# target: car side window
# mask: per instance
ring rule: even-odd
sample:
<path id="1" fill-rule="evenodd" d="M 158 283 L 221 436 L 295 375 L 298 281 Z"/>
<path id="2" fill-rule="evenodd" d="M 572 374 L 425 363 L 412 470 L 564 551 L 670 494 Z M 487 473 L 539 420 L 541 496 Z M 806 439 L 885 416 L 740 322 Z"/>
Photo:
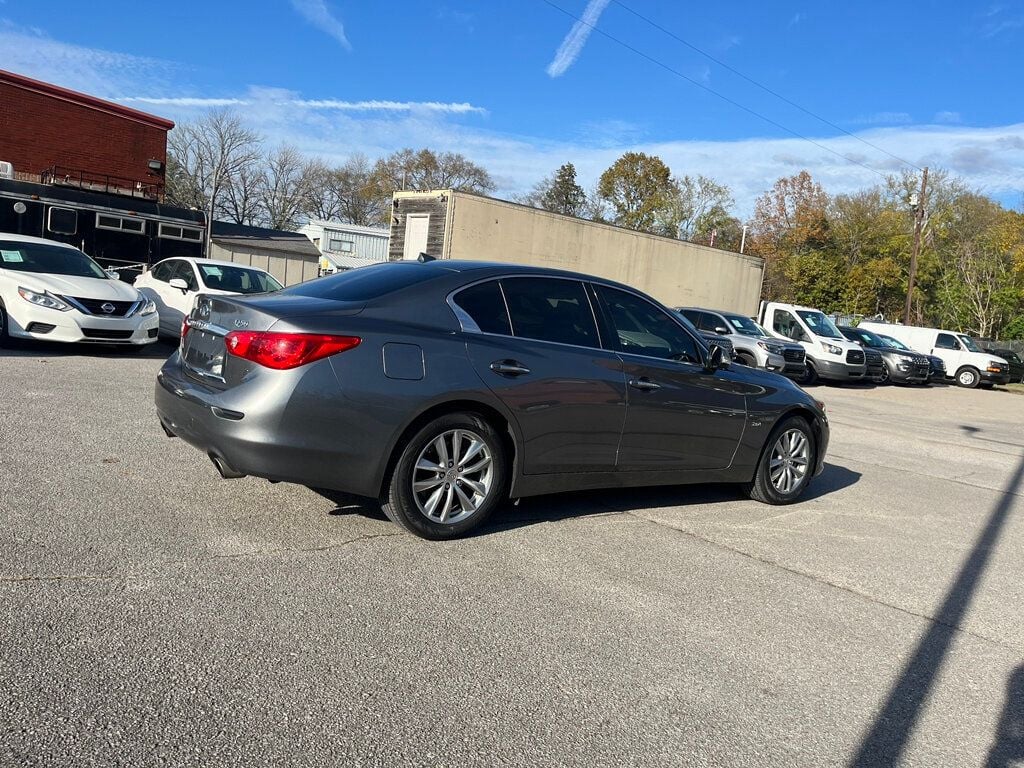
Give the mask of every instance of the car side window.
<path id="1" fill-rule="evenodd" d="M 492 280 L 462 290 L 453 297 L 452 302 L 467 315 L 481 332 L 512 336 L 512 332 L 505 300 L 497 280 Z"/>
<path id="2" fill-rule="evenodd" d="M 696 310 L 688 309 L 681 310 L 683 316 L 693 324 L 695 328 L 700 328 L 702 313 Z"/>
<path id="3" fill-rule="evenodd" d="M 652 303 L 636 295 L 606 286 L 596 285 L 595 290 L 602 300 L 618 344 L 618 351 L 627 353 L 697 364 L 702 364 L 702 356 L 699 351 L 697 342 L 669 315 Z"/>
<path id="4" fill-rule="evenodd" d="M 185 280 L 188 290 L 193 291 L 198 290 L 198 285 L 194 270 L 191 264 L 185 261 L 178 261 L 170 278 L 180 278 Z"/>
<path id="5" fill-rule="evenodd" d="M 803 335 L 801 327 L 795 317 L 788 310 L 778 309 L 773 310 L 772 325 L 772 329 L 789 339 L 799 340 Z"/>
<path id="6" fill-rule="evenodd" d="M 592 309 L 582 281 L 556 278 L 527 277 L 523 278 L 506 278 L 500 282 L 504 293 L 514 336 L 588 347 L 601 347 Z"/>
<path id="7" fill-rule="evenodd" d="M 172 260 L 162 262 L 155 267 L 152 272 L 153 279 L 164 282 L 168 282 L 171 278 L 172 273 L 175 267 L 178 262 Z"/>
<path id="8" fill-rule="evenodd" d="M 959 350 L 960 346 L 956 338 L 950 334 L 939 333 L 936 342 L 936 348 L 955 350 Z"/>

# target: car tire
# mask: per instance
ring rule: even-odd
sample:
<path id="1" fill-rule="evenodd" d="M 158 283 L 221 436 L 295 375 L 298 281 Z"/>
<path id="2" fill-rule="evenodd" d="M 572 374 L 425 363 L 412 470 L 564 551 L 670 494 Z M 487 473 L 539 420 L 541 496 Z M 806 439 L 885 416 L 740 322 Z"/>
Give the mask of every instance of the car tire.
<path id="1" fill-rule="evenodd" d="M 958 370 L 956 376 L 956 381 L 957 385 L 966 388 L 976 388 L 980 382 L 980 375 L 977 370 L 969 366 L 965 366 Z"/>
<path id="2" fill-rule="evenodd" d="M 748 367 L 755 368 L 757 364 L 755 359 L 748 354 L 740 352 L 736 354 L 735 362 Z"/>
<path id="3" fill-rule="evenodd" d="M 779 423 L 773 431 L 763 450 L 753 481 L 745 486 L 746 493 L 754 500 L 771 505 L 784 505 L 796 501 L 811 481 L 817 461 L 815 438 L 807 421 L 799 416 L 792 416 Z"/>
<path id="4" fill-rule="evenodd" d="M 508 461 L 501 437 L 491 424 L 476 414 L 454 413 L 439 417 L 418 430 L 402 449 L 386 486 L 386 495 L 382 509 L 390 520 L 406 530 L 425 539 L 438 540 L 458 538 L 484 522 L 504 498 L 508 472 Z M 460 465 L 457 456 L 468 462 Z"/>
<path id="5" fill-rule="evenodd" d="M 880 375 L 876 379 L 874 383 L 883 386 L 891 384 L 892 380 L 887 364 L 883 364 L 882 371 Z"/>
<path id="6" fill-rule="evenodd" d="M 797 379 L 797 383 L 802 386 L 810 386 L 816 384 L 818 381 L 818 376 L 815 368 L 810 362 L 806 362 L 804 374 Z"/>

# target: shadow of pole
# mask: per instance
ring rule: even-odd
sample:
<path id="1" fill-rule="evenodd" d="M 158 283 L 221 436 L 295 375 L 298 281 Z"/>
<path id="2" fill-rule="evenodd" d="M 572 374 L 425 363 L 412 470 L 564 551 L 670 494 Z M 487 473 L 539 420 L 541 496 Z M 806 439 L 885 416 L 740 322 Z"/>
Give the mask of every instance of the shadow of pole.
<path id="1" fill-rule="evenodd" d="M 892 689 L 886 702 L 849 765 L 859 768 L 874 766 L 891 766 L 899 763 L 920 712 L 938 675 L 953 638 L 968 607 L 1010 511 L 1024 476 L 1024 456 L 1005 487 L 984 528 L 927 632 Z"/>
<path id="2" fill-rule="evenodd" d="M 1018 761 L 1024 761 L 1024 665 L 1016 667 L 1007 685 L 1006 700 L 998 731 L 996 740 L 991 749 L 985 764 L 986 768 L 1008 768 Z"/>

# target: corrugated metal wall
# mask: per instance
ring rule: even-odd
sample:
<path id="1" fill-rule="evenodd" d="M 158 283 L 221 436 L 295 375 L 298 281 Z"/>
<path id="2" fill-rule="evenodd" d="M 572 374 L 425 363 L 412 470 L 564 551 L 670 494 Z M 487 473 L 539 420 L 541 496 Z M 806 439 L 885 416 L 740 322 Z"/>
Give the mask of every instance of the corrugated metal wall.
<path id="1" fill-rule="evenodd" d="M 211 246 L 210 258 L 233 262 L 262 269 L 268 272 L 286 287 L 318 277 L 319 273 L 319 265 L 316 257 L 305 257 L 298 255 L 289 255 L 276 251 L 263 251 L 253 248 L 229 247 L 213 242 Z"/>

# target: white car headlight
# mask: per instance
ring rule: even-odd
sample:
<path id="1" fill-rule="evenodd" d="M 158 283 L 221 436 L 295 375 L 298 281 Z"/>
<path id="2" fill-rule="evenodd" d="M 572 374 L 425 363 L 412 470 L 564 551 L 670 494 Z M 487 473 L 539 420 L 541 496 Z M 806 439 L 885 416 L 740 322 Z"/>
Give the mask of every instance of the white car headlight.
<path id="1" fill-rule="evenodd" d="M 145 300 L 145 297 L 141 297 L 139 301 L 146 301 L 146 302 L 141 309 L 138 314 L 144 316 L 153 314 L 157 312 L 157 307 L 154 301 L 150 300 Z"/>
<path id="2" fill-rule="evenodd" d="M 821 342 L 821 346 L 828 352 L 834 355 L 841 356 L 843 352 L 842 348 L 836 345 L 825 342 Z"/>
<path id="3" fill-rule="evenodd" d="M 19 287 L 18 292 L 21 297 L 30 303 L 34 304 L 41 307 L 62 311 L 68 311 L 72 308 L 70 305 L 48 292 L 39 293 L 23 287 Z"/>

